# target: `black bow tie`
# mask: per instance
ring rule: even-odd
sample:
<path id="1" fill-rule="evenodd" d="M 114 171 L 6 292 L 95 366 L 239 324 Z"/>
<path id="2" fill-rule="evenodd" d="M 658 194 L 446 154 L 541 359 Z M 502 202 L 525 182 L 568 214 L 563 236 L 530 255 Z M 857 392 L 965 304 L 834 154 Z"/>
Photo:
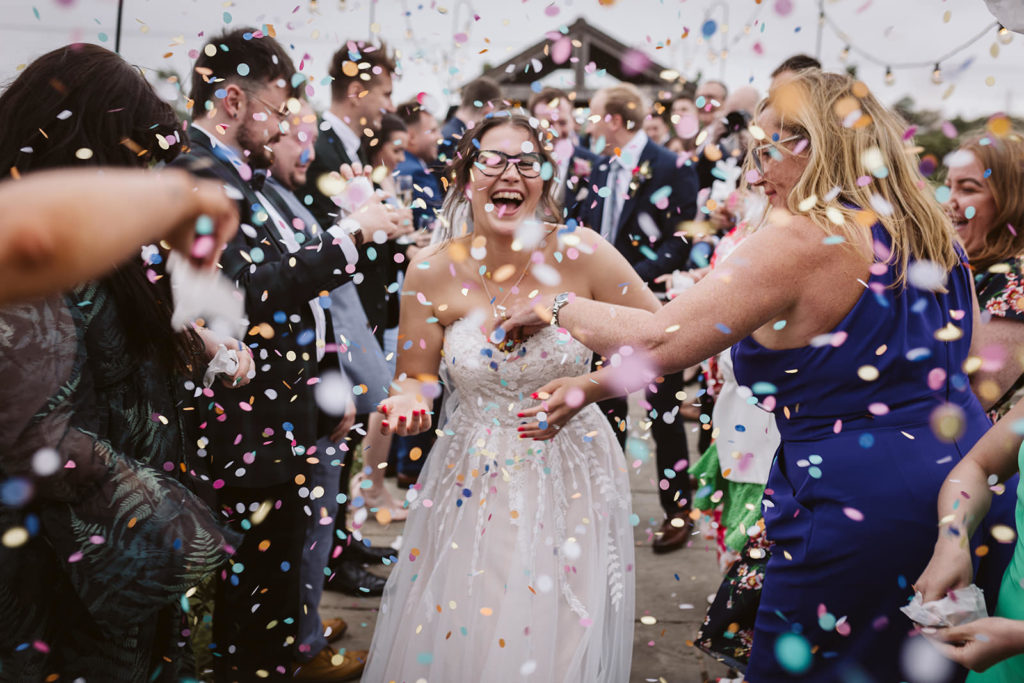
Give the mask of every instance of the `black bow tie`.
<path id="1" fill-rule="evenodd" d="M 254 191 L 259 192 L 263 190 L 266 181 L 267 175 L 265 171 L 254 171 L 250 180 L 249 183 L 251 187 Z"/>

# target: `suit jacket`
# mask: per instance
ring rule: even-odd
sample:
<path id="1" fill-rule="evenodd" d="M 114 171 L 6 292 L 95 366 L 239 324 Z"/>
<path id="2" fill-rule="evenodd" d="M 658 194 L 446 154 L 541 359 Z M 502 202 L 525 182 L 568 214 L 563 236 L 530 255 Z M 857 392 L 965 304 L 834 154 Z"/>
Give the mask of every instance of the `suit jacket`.
<path id="1" fill-rule="evenodd" d="M 685 268 L 691 244 L 675 234 L 681 222 L 693 219 L 696 213 L 697 177 L 693 168 L 687 164 L 677 166 L 677 155 L 649 140 L 641 152 L 638 170 L 648 168 L 651 176 L 645 179 L 642 174 L 634 171 L 633 182 L 638 184 L 636 191 L 627 196 L 623 205 L 614 239 L 614 245 L 633 266 L 642 279 L 649 284 L 659 275 Z M 580 202 L 579 221 L 600 232 L 606 200 L 597 193 L 607 184 L 610 157 L 601 157 L 590 177 L 588 196 Z M 661 198 L 667 199 L 667 206 L 662 209 L 654 204 Z"/>
<path id="2" fill-rule="evenodd" d="M 384 244 L 366 244 L 362 247 L 358 264 L 357 290 L 366 316 L 380 344 L 383 344 L 383 331 L 397 323 L 397 310 L 389 305 L 390 297 L 388 288 L 397 278 L 397 269 L 394 262 L 395 247 L 391 241 Z M 353 163 L 333 127 L 322 127 L 315 146 L 315 157 L 308 168 L 306 184 L 295 193 L 301 198 L 309 197 L 312 201 L 305 202 L 321 226 L 328 227 L 335 224 L 339 217 L 339 208 L 330 197 L 323 194 L 318 187 L 318 181 L 321 176 L 337 171 L 341 165 Z"/>
<path id="3" fill-rule="evenodd" d="M 290 254 L 253 189 L 200 131 L 191 131 L 190 151 L 172 163 L 200 176 L 218 179 L 241 194 L 239 205 L 241 228 L 222 253 L 221 264 L 224 273 L 242 290 L 250 326 L 243 340 L 253 352 L 258 375 L 245 388 L 232 390 L 216 384 L 211 388 L 212 396 L 201 398 L 197 411 L 203 424 L 211 475 L 232 486 L 263 487 L 287 482 L 306 468 L 304 450 L 316 444 L 318 412 L 313 390 L 318 372 L 315 344 L 315 322 L 309 302 L 325 290 L 330 290 L 349 280 L 345 256 L 328 234 L 307 239 L 299 251 Z"/>
<path id="4" fill-rule="evenodd" d="M 424 161 L 409 151 L 405 151 L 403 160 L 396 168 L 397 175 L 412 177 L 414 200 L 422 200 L 423 206 L 415 205 L 413 211 L 415 225 L 419 228 L 428 227 L 435 219 L 442 206 L 443 198 L 439 181 Z"/>
<path id="5" fill-rule="evenodd" d="M 579 220 L 585 198 L 589 195 L 587 183 L 594 170 L 599 164 L 601 157 L 582 146 L 575 146 L 569 162 L 567 173 L 564 183 L 562 195 L 560 199 L 563 210 L 563 222 L 573 219 Z M 588 173 L 579 173 L 581 167 L 590 168 Z"/>

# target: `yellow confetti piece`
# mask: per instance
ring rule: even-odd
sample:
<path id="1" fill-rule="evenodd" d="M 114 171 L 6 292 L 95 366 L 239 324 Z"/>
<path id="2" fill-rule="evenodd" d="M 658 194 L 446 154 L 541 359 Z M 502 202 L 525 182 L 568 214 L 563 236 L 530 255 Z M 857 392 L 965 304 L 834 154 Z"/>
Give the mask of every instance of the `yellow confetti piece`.
<path id="1" fill-rule="evenodd" d="M 865 381 L 874 381 L 879 377 L 879 373 L 878 369 L 870 365 L 866 365 L 859 367 L 857 373 L 860 378 Z"/>
<path id="2" fill-rule="evenodd" d="M 6 530 L 0 540 L 5 547 L 14 548 L 21 546 L 29 540 L 29 533 L 24 527 L 16 526 Z"/>
<path id="3" fill-rule="evenodd" d="M 841 226 L 845 224 L 845 217 L 841 211 L 835 207 L 831 206 L 826 209 L 826 216 L 829 221 L 838 226 Z"/>
<path id="4" fill-rule="evenodd" d="M 493 610 L 487 607 L 483 607 L 479 610 L 481 615 L 486 616 L 490 616 L 493 614 Z"/>
<path id="5" fill-rule="evenodd" d="M 1008 117 L 998 115 L 991 118 L 986 124 L 986 128 L 989 132 L 998 137 L 1004 137 L 1011 131 L 1012 123 Z M 1002 265 L 1008 268 L 1008 264 L 1003 263 Z"/>
<path id="6" fill-rule="evenodd" d="M 647 615 L 640 617 L 640 622 L 645 625 L 653 625 L 657 623 L 657 621 L 655 617 Z"/>
<path id="7" fill-rule="evenodd" d="M 951 322 L 934 333 L 934 339 L 941 341 L 950 342 L 958 340 L 963 337 L 963 331 L 959 328 L 955 326 Z"/>
<path id="8" fill-rule="evenodd" d="M 803 212 L 807 212 L 814 207 L 818 200 L 816 195 L 813 194 L 800 201 L 798 205 L 798 209 Z"/>
<path id="9" fill-rule="evenodd" d="M 679 330 L 681 325 L 677 324 L 673 324 L 666 328 L 665 327 L 665 332 L 668 333 L 674 333 L 674 332 Z"/>
<path id="10" fill-rule="evenodd" d="M 994 539 L 1000 543 L 1006 544 L 1013 543 L 1016 538 L 1016 533 L 1011 527 L 1002 524 L 998 524 L 991 527 L 991 534 Z"/>
<path id="11" fill-rule="evenodd" d="M 91 149 L 83 147 L 76 150 L 75 155 L 79 160 L 87 160 L 93 157 L 93 152 Z"/>
<path id="12" fill-rule="evenodd" d="M 258 549 L 260 552 L 264 552 L 270 548 L 271 544 L 270 540 L 265 539 L 260 541 L 258 545 Z"/>
<path id="13" fill-rule="evenodd" d="M 386 507 L 382 507 L 377 509 L 376 516 L 376 520 L 380 525 L 385 526 L 389 524 L 392 520 L 392 515 L 390 509 Z"/>

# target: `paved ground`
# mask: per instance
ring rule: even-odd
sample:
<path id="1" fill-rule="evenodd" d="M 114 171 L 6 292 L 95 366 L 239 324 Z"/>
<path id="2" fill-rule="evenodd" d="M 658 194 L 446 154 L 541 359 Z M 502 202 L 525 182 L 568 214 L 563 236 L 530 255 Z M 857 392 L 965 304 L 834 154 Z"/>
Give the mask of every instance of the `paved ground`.
<path id="1" fill-rule="evenodd" d="M 634 511 L 641 520 L 635 531 L 637 568 L 637 610 L 631 683 L 702 683 L 726 675 L 726 668 L 687 644 L 693 637 L 704 615 L 708 596 L 716 592 L 720 579 L 713 546 L 696 535 L 687 548 L 665 555 L 654 555 L 650 549 L 651 536 L 661 521 L 661 513 L 654 487 L 655 468 L 649 457 L 633 470 L 631 481 Z M 322 606 L 322 617 L 342 616 L 349 624 L 348 634 L 337 645 L 350 649 L 367 649 L 373 632 L 379 599 L 350 597 L 325 591 Z M 402 531 L 402 524 L 391 524 L 387 528 L 368 520 L 362 532 L 375 545 L 392 542 Z M 639 619 L 651 615 L 657 622 L 646 626 Z M 696 435 L 691 433 L 691 454 Z M 646 450 L 630 448 L 631 453 Z"/>

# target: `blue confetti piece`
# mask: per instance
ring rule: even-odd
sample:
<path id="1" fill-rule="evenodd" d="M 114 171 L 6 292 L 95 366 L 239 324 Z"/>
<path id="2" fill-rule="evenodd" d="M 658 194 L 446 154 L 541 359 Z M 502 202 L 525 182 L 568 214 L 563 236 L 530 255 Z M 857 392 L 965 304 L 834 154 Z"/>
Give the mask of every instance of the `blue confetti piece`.
<path id="1" fill-rule="evenodd" d="M 725 334 L 731 334 L 731 329 L 723 323 L 716 323 L 716 329 Z"/>
<path id="2" fill-rule="evenodd" d="M 753 393 L 763 395 L 772 395 L 777 393 L 777 387 L 773 383 L 765 381 L 754 382 L 751 388 Z"/>
<path id="3" fill-rule="evenodd" d="M 300 332 L 297 337 L 297 343 L 300 345 L 307 345 L 313 342 L 315 338 L 315 331 L 310 329 L 305 329 Z"/>

